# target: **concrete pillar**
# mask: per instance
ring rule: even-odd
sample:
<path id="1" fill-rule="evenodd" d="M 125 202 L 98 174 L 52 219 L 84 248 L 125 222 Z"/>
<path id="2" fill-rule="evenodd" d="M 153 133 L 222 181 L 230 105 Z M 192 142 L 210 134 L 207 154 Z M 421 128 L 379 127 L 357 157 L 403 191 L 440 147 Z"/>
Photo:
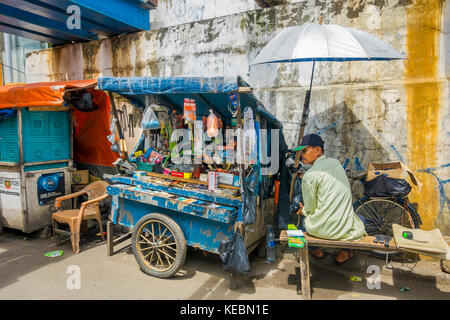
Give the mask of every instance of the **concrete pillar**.
<path id="1" fill-rule="evenodd" d="M 11 66 L 12 66 L 11 49 L 11 38 L 9 34 L 5 33 L 3 33 L 4 52 L 3 67 L 4 83 L 12 83 L 13 81 L 13 76 Z"/>

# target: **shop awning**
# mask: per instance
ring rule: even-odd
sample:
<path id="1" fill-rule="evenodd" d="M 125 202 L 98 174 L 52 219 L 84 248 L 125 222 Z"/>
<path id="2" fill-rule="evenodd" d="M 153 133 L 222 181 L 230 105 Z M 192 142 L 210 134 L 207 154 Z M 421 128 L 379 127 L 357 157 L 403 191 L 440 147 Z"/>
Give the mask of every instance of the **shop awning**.
<path id="1" fill-rule="evenodd" d="M 55 82 L 46 82 L 12 85 L 0 86 L 0 109 L 27 107 L 38 107 L 61 106 L 63 102 L 63 97 L 66 90 L 77 89 L 84 89 L 97 87 L 97 79 L 91 79 L 89 80 L 79 80 Z"/>
<path id="2" fill-rule="evenodd" d="M 150 29 L 150 15 L 149 11 L 156 8 L 157 0 L 0 0 L 0 32 L 13 34 L 57 45 L 65 43 L 94 40 L 124 33 L 137 32 Z"/>
<path id="3" fill-rule="evenodd" d="M 252 94 L 252 88 L 240 77 L 126 77 L 122 78 L 118 77 L 106 77 L 98 79 L 98 89 L 117 93 L 126 97 L 142 107 L 146 104 L 146 96 L 151 95 L 157 95 L 159 100 L 178 109 L 179 111 L 183 111 L 185 98 L 195 99 L 197 108 L 197 115 L 201 116 L 205 116 L 209 115 L 209 109 L 213 109 L 224 120 L 231 121 L 232 115 L 229 109 L 230 105 L 229 94 L 236 92 L 240 94 L 240 103 L 242 110 L 249 105 L 256 112 L 276 126 L 281 128 L 281 123 L 271 114 L 267 111 L 263 104 Z"/>

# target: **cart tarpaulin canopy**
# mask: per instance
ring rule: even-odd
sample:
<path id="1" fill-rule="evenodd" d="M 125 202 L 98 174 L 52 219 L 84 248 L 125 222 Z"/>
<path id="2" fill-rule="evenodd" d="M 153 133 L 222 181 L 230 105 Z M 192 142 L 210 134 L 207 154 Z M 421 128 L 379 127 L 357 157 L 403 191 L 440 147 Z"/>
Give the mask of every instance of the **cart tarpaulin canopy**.
<path id="1" fill-rule="evenodd" d="M 97 80 L 93 79 L 88 80 L 79 80 L 55 82 L 46 82 L 12 85 L 0 86 L 0 109 L 27 107 L 38 107 L 61 106 L 64 100 L 63 99 L 64 94 L 67 89 L 83 89 L 92 88 L 97 85 Z"/>
<path id="2" fill-rule="evenodd" d="M 171 77 L 167 78 L 163 77 L 132 77 L 126 78 L 105 77 L 98 79 L 98 89 L 104 90 L 120 94 L 139 104 L 144 108 L 146 95 L 157 95 L 163 98 L 166 102 L 175 107 L 182 112 L 185 98 L 196 99 L 197 115 L 202 116 L 209 116 L 209 109 L 216 111 L 221 118 L 226 121 L 231 121 L 232 115 L 228 108 L 230 103 L 229 94 L 236 92 L 240 92 L 240 103 L 242 110 L 249 106 L 263 117 L 269 120 L 271 127 L 281 127 L 281 123 L 271 114 L 267 111 L 261 102 L 257 100 L 252 93 L 248 84 L 240 77 Z M 243 91 L 242 88 L 248 88 Z"/>

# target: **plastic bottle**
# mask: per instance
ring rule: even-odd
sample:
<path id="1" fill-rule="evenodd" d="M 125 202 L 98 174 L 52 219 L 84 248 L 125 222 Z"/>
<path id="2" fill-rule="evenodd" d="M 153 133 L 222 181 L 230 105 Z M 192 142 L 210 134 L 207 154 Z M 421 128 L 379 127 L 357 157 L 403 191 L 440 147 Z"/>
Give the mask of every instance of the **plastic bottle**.
<path id="1" fill-rule="evenodd" d="M 267 226 L 266 245 L 267 252 L 266 257 L 266 262 L 269 263 L 274 262 L 276 258 L 276 251 L 274 235 L 272 224 Z"/>

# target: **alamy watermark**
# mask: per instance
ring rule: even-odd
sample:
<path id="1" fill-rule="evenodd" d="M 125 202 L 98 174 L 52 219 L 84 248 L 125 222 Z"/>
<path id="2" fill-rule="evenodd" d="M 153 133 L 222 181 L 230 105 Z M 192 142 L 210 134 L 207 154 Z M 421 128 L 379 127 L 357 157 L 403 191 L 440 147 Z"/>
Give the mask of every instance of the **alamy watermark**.
<path id="1" fill-rule="evenodd" d="M 81 270 L 79 266 L 75 265 L 71 265 L 67 267 L 66 273 L 70 275 L 67 279 L 66 281 L 66 285 L 67 289 L 72 290 L 77 289 L 77 290 L 81 289 Z"/>
<path id="2" fill-rule="evenodd" d="M 366 272 L 372 274 L 371 276 L 367 278 L 367 284 L 366 282 L 367 287 L 369 290 L 376 289 L 381 289 L 381 270 L 379 266 L 377 265 L 369 265 Z"/>
<path id="3" fill-rule="evenodd" d="M 171 152 L 171 162 L 175 164 L 200 164 L 204 163 L 209 164 L 225 164 L 252 165 L 258 163 L 261 165 L 261 175 L 273 175 L 277 173 L 279 168 L 279 143 L 280 129 L 260 129 L 258 134 L 252 129 L 245 130 L 241 129 L 227 129 L 223 132 L 219 129 L 213 139 L 204 132 L 200 124 L 198 128 L 195 123 L 194 130 L 184 129 L 178 129 L 174 130 L 170 138 L 170 142 L 176 144 Z"/>
<path id="4" fill-rule="evenodd" d="M 81 28 L 81 9 L 79 6 L 75 5 L 70 5 L 69 7 L 68 5 L 66 12 L 69 16 L 66 21 L 66 25 L 69 30 L 80 30 Z"/>

